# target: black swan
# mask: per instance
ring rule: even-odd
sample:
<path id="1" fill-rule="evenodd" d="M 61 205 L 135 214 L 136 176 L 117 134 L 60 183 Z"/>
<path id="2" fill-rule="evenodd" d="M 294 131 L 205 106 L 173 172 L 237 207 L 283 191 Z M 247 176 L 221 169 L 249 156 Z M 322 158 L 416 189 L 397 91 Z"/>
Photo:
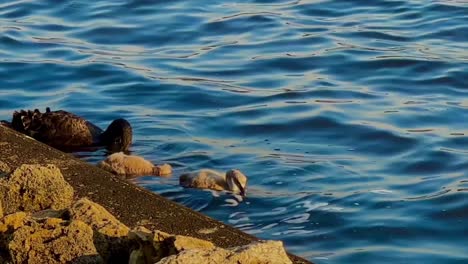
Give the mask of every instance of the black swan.
<path id="1" fill-rule="evenodd" d="M 62 150 L 71 150 L 104 146 L 108 148 L 111 152 L 123 151 L 127 151 L 132 142 L 132 128 L 128 121 L 124 119 L 117 119 L 112 122 L 105 131 L 81 117 L 63 110 L 51 111 L 48 106 L 43 114 L 38 109 L 32 110 L 26 110 L 15 111 L 11 122 L 1 121 L 1 125 L 4 125 L 44 143 Z"/>

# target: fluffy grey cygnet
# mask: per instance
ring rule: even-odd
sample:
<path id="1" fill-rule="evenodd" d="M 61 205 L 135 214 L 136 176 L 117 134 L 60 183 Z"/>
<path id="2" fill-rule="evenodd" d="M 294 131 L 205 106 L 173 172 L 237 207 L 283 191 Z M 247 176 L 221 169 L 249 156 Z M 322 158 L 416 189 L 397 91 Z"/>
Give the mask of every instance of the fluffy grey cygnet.
<path id="1" fill-rule="evenodd" d="M 109 156 L 104 160 L 98 163 L 98 167 L 118 175 L 139 176 L 147 175 L 162 176 L 166 176 L 172 174 L 172 167 L 168 164 L 156 165 L 140 156 L 123 154 L 123 152 L 119 152 L 113 154 Z"/>
<path id="2" fill-rule="evenodd" d="M 179 182 L 181 186 L 192 188 L 209 189 L 221 191 L 225 190 L 245 196 L 246 192 L 247 178 L 240 170 L 235 169 L 229 170 L 225 173 L 223 173 L 209 169 L 203 169 L 196 172 L 182 174 L 179 179 Z"/>

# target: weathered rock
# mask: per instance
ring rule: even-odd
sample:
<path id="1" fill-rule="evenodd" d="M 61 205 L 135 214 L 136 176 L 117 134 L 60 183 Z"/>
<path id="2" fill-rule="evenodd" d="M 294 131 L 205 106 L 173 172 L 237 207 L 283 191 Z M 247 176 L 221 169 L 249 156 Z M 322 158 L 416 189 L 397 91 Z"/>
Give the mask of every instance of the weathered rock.
<path id="1" fill-rule="evenodd" d="M 281 241 L 265 241 L 263 242 L 255 242 L 248 245 L 231 249 L 234 254 L 228 257 L 228 262 L 235 263 L 271 263 L 269 264 L 278 263 L 292 263 L 288 256 L 285 250 Z"/>
<path id="2" fill-rule="evenodd" d="M 130 229 L 119 221 L 102 206 L 93 202 L 86 198 L 83 198 L 72 205 L 70 209 L 71 219 L 76 220 L 80 220 L 91 226 L 94 231 L 94 243 L 98 251 L 107 263 L 127 263 L 130 252 L 129 240 L 127 236 Z"/>
<path id="3" fill-rule="evenodd" d="M 92 228 L 97 230 L 101 233 L 105 235 L 116 237 L 127 236 L 130 230 L 128 227 L 123 224 L 118 220 L 109 212 L 105 208 L 98 204 L 93 202 L 86 198 L 82 198 L 73 204 L 70 210 L 71 215 L 72 219 L 78 219 L 83 221 L 89 224 Z"/>
<path id="4" fill-rule="evenodd" d="M 68 213 L 68 209 L 60 210 L 59 210 L 48 209 L 36 212 L 35 212 L 31 214 L 32 219 L 37 220 L 35 221 L 44 220 L 48 218 L 56 218 L 67 219 Z"/>
<path id="5" fill-rule="evenodd" d="M 205 250 L 195 249 L 182 251 L 176 255 L 172 255 L 161 260 L 157 264 L 208 263 L 239 264 L 237 263 L 248 264 L 281 264 L 292 263 L 288 257 L 283 247 L 282 242 L 278 241 L 265 241 L 263 242 L 254 242 L 246 246 L 236 247 L 228 249 L 216 248 Z"/>
<path id="6" fill-rule="evenodd" d="M 139 226 L 129 232 L 128 238 L 136 242 L 137 242 L 137 248 L 133 249 L 130 255 L 128 264 L 139 264 L 154 263 L 158 259 L 162 258 L 162 252 L 157 252 L 153 244 L 154 234 L 149 230 L 144 227 Z"/>
<path id="7" fill-rule="evenodd" d="M 0 251 L 0 263 L 5 264 L 9 264 L 12 262 L 8 259 L 10 258 L 8 258 L 2 254 L 1 253 Z M 1 248 L 0 250 L 1 252 Z"/>
<path id="8" fill-rule="evenodd" d="M 0 174 L 1 176 L 4 172 L 6 174 L 10 172 L 11 169 L 10 168 L 7 164 L 0 160 Z"/>
<path id="9" fill-rule="evenodd" d="M 81 221 L 76 220 L 71 222 L 56 218 L 49 218 L 44 221 L 38 222 L 29 219 L 25 224 L 12 233 L 8 242 L 8 247 L 11 259 L 15 263 L 102 263 L 102 259 L 99 255 L 93 243 L 93 232 L 91 228 Z"/>
<path id="10" fill-rule="evenodd" d="M 129 232 L 129 239 L 136 241 L 140 247 L 132 251 L 129 263 L 133 264 L 148 263 L 154 263 L 169 255 L 177 254 L 185 250 L 194 249 L 211 249 L 215 247 L 211 242 L 191 237 L 177 235 L 173 235 L 157 230 L 153 232 L 143 227 L 138 227 Z"/>
<path id="11" fill-rule="evenodd" d="M 20 227 L 22 227 L 26 221 L 27 220 L 29 219 L 29 215 L 27 213 L 23 212 L 18 212 L 11 214 L 4 217 L 0 220 L 0 233 L 12 232 Z"/>
<path id="12" fill-rule="evenodd" d="M 160 260 L 155 264 L 181 264 L 202 263 L 218 263 L 229 264 L 234 262 L 227 261 L 231 251 L 221 248 L 215 248 L 210 250 L 199 250 L 195 249 L 184 251 L 176 255 L 171 255 Z M 243 264 L 251 263 L 253 262 L 240 262 Z M 234 264 L 239 264 L 235 262 Z"/>
<path id="13" fill-rule="evenodd" d="M 208 241 L 199 239 L 197 238 L 179 235 L 175 235 L 168 238 L 164 240 L 164 244 L 167 246 L 176 253 L 176 254 L 185 250 L 196 249 L 211 249 L 215 247 L 214 244 Z"/>
<path id="14" fill-rule="evenodd" d="M 10 171 L 10 170 L 9 166 L 5 163 L 1 161 L 0 162 L 0 178 L 1 178 L 7 175 Z M 2 201 L 1 196 L 0 199 L 0 218 L 4 216 Z M 7 191 L 7 188 L 3 187 L 0 184 L 0 192 L 4 192 Z"/>
<path id="15" fill-rule="evenodd" d="M 17 213 L 11 214 L 0 219 L 0 263 L 11 263 L 10 255 L 7 249 L 8 247 L 8 243 L 12 233 L 13 232 L 20 227 L 22 227 L 28 218 L 27 214 L 23 212 L 19 212 Z"/>
<path id="16" fill-rule="evenodd" d="M 22 165 L 11 173 L 8 177 L 0 179 L 0 200 L 2 200 L 3 210 L 3 214 L 9 214 L 18 211 L 34 212 L 46 209 L 63 209 L 69 207 L 72 202 L 73 196 L 73 189 L 64 179 L 59 169 L 53 165 Z"/>
<path id="17" fill-rule="evenodd" d="M 142 264 L 153 263 L 147 256 L 143 250 L 139 250 L 137 249 L 138 250 L 133 250 L 130 255 L 129 258 L 128 264 Z"/>

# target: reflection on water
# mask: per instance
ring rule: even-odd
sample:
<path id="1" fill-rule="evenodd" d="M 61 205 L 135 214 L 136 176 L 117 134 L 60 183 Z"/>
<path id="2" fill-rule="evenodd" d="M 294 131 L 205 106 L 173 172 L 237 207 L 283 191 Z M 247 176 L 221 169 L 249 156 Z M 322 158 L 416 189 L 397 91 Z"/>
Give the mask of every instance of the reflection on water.
<path id="1" fill-rule="evenodd" d="M 6 119 L 18 108 L 65 109 L 83 116 L 102 127 L 117 117 L 127 118 L 133 124 L 135 143 L 131 151 L 157 163 L 167 162 L 173 165 L 174 177 L 166 179 L 147 177 L 132 179 L 135 183 L 261 238 L 283 240 L 288 250 L 318 263 L 463 263 L 467 261 L 467 214 L 468 121 L 468 6 L 465 1 L 326 1 L 190 1 L 154 2 L 133 0 L 84 2 L 39 0 L 0 2 L 0 119 Z M 180 173 L 201 168 L 240 169 L 249 177 L 248 196 L 244 199 L 224 193 L 178 187 Z M 101 151 L 76 154 L 92 163 L 101 160 L 106 153 Z"/>

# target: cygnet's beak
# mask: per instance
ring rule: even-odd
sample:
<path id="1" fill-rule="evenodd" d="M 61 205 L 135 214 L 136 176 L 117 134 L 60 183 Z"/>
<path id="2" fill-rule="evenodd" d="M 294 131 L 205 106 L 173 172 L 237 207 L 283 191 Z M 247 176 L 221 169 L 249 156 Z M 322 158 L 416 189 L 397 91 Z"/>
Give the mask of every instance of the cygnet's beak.
<path id="1" fill-rule="evenodd" d="M 246 190 L 245 189 L 241 187 L 240 190 L 240 195 L 243 197 L 247 196 L 246 195 Z"/>
<path id="2" fill-rule="evenodd" d="M 240 192 L 239 194 L 244 197 L 246 196 L 246 191 L 244 187 L 242 185 L 237 178 L 234 178 L 234 182 L 238 188 L 239 188 Z"/>

